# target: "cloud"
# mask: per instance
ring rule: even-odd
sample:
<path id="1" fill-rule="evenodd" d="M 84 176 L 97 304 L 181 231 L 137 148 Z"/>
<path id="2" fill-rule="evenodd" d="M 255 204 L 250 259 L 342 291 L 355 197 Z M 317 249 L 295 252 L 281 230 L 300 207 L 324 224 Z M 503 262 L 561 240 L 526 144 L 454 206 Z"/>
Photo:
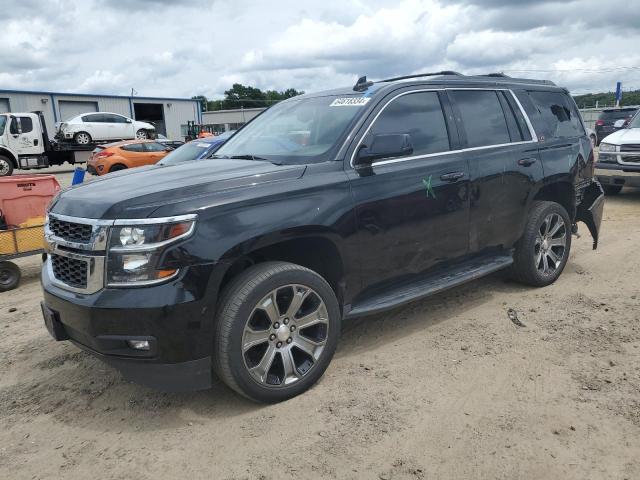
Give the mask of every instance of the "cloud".
<path id="1" fill-rule="evenodd" d="M 33 0 L 10 1 L 15 5 L 4 9 L 0 22 L 0 88 L 13 88 L 127 94 L 133 87 L 143 96 L 188 96 L 203 94 L 211 98 L 220 97 L 234 81 L 279 90 L 291 87 L 311 92 L 351 84 L 360 75 L 376 78 L 446 69 L 470 73 L 498 71 L 537 78 L 549 78 L 577 91 L 611 89 L 619 79 L 628 87 L 640 87 L 640 69 L 620 69 L 624 66 L 640 66 L 637 50 L 640 39 L 640 0 L 523 1 L 491 0 L 327 0 L 321 2 L 229 0 L 52 0 L 45 2 Z"/>

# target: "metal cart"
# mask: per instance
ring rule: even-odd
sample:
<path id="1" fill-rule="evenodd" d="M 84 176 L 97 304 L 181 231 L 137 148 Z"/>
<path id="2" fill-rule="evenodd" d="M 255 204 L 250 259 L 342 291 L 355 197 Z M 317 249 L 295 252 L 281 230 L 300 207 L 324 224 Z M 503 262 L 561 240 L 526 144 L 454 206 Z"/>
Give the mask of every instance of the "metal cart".
<path id="1" fill-rule="evenodd" d="M 44 251 L 44 238 L 43 225 L 35 225 L 4 230 L 0 230 L 0 292 L 8 291 L 17 287 L 19 283 L 21 275 L 20 268 L 11 260 L 32 255 L 42 254 Z"/>

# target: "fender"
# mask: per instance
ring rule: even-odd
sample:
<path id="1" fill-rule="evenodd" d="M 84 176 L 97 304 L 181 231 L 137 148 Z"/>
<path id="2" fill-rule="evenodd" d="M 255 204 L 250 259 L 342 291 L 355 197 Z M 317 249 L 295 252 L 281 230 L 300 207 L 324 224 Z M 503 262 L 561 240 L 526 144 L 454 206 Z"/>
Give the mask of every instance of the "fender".
<path id="1" fill-rule="evenodd" d="M 14 168 L 18 168 L 18 156 L 13 150 L 8 147 L 4 145 L 0 145 L 0 155 L 3 155 L 8 157 L 13 163 Z"/>

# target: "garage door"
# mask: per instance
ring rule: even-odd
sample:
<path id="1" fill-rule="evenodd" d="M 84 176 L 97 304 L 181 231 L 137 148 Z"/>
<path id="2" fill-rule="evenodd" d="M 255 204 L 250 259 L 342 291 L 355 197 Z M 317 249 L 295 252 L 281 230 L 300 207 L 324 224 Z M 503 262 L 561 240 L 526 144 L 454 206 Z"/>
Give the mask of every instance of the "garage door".
<path id="1" fill-rule="evenodd" d="M 97 102 L 60 100 L 58 103 L 60 116 L 61 121 L 65 121 L 70 119 L 78 115 L 83 113 L 94 112 L 98 112 L 98 106 Z"/>
<path id="2" fill-rule="evenodd" d="M 6 113 L 10 112 L 10 108 L 9 99 L 7 98 L 0 98 L 0 113 Z"/>

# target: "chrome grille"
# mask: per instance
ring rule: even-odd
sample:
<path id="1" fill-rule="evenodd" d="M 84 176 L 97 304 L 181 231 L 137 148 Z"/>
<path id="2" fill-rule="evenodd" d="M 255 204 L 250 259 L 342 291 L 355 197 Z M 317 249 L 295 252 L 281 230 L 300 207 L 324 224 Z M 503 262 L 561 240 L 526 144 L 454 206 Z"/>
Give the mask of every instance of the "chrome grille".
<path id="1" fill-rule="evenodd" d="M 640 144 L 624 144 L 620 146 L 621 152 L 636 152 L 640 154 Z"/>
<path id="2" fill-rule="evenodd" d="M 55 236 L 67 241 L 87 243 L 91 240 L 92 230 L 92 226 L 88 224 L 74 223 L 58 219 L 53 216 L 50 216 L 49 221 L 49 228 Z"/>
<path id="3" fill-rule="evenodd" d="M 85 261 L 59 255 L 51 254 L 52 267 L 55 278 L 60 281 L 75 288 L 81 288 L 83 289 L 87 287 L 87 262 Z"/>

